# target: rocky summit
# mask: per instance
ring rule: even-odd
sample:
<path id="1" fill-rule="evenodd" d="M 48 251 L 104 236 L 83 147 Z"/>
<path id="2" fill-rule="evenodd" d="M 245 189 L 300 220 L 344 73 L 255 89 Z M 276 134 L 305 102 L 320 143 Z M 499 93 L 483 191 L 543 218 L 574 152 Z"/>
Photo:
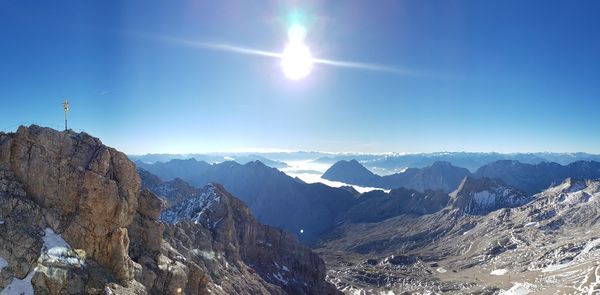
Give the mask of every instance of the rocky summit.
<path id="1" fill-rule="evenodd" d="M 259 224 L 252 216 L 246 206 L 218 185 L 211 185 L 179 206 L 170 203 L 170 210 L 162 213 L 168 202 L 142 187 L 136 167 L 123 153 L 102 144 L 100 140 L 85 133 L 61 132 L 33 125 L 19 128 L 16 133 L 0 133 L 0 286 L 1 294 L 206 294 L 333 294 L 337 292 L 325 279 L 325 268 L 321 259 L 284 232 Z M 176 221 L 164 217 L 174 212 L 178 213 Z M 192 206 L 189 212 L 181 209 L 185 205 Z M 205 203 L 209 194 L 214 202 Z"/>

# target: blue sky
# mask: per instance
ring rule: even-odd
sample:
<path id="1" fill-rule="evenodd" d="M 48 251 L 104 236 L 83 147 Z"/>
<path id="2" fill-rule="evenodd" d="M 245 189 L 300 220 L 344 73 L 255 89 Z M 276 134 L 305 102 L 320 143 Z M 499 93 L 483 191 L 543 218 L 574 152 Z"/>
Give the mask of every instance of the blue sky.
<path id="1" fill-rule="evenodd" d="M 71 103 L 70 124 L 74 130 L 84 130 L 126 153 L 175 153 L 266 149 L 377 152 L 482 151 L 515 152 L 544 151 L 579 151 L 600 153 L 600 30 L 600 1 L 316 1 L 28 1 L 0 0 L 0 99 L 2 103 L 1 130 L 12 131 L 20 124 L 38 123 L 60 129 L 63 123 L 61 101 L 67 97 Z M 199 48 L 165 40 L 169 38 L 201 42 L 223 43 L 280 53 L 285 46 L 289 14 L 300 11 L 308 31 L 306 43 L 315 57 L 376 64 L 405 70 L 418 75 L 333 67 L 317 63 L 308 78 L 294 82 L 283 77 L 278 59 Z"/>

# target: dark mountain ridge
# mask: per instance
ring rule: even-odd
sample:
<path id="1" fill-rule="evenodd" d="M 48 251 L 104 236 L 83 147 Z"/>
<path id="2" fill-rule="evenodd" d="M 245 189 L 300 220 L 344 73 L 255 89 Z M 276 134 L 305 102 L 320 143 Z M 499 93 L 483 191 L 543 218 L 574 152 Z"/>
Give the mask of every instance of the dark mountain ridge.
<path id="1" fill-rule="evenodd" d="M 446 192 L 453 191 L 460 183 L 463 178 L 472 174 L 467 169 L 454 166 L 448 162 L 435 162 L 430 166 L 423 168 L 408 168 L 403 172 L 390 175 L 382 176 L 377 175 L 371 172 L 354 159 L 349 161 L 340 161 L 336 163 L 325 172 L 322 177 L 329 180 L 343 182 L 356 185 L 389 189 L 393 189 L 402 187 L 419 190 L 442 190 Z"/>
<path id="2" fill-rule="evenodd" d="M 171 161 L 166 163 L 154 164 L 138 163 L 138 166 L 163 179 L 172 179 L 179 177 L 196 187 L 202 187 L 208 183 L 220 183 L 229 191 L 237 196 L 250 207 L 257 219 L 266 224 L 284 229 L 296 235 L 303 241 L 311 241 L 334 226 L 337 215 L 347 210 L 356 203 L 355 195 L 347 190 L 330 187 L 320 183 L 308 184 L 293 178 L 274 168 L 267 167 L 259 161 L 250 162 L 244 165 L 231 161 L 211 165 L 193 160 L 185 160 L 184 166 L 193 165 L 198 169 L 193 171 L 176 168 L 182 161 Z M 179 171 L 186 172 L 181 174 L 176 173 Z"/>
<path id="3" fill-rule="evenodd" d="M 501 160 L 484 166 L 478 169 L 474 175 L 477 177 L 501 178 L 505 183 L 523 190 L 531 194 L 537 193 L 547 188 L 562 182 L 565 178 L 572 177 L 583 179 L 595 179 L 600 177 L 600 162 L 592 161 L 577 161 L 566 165 L 550 162 L 544 162 L 537 164 L 528 164 L 510 160 Z"/>
<path id="4" fill-rule="evenodd" d="M 454 166 L 447 162 L 436 162 L 427 168 L 407 168 L 404 172 L 383 176 L 372 173 L 356 160 L 337 162 L 322 175 L 324 179 L 343 182 L 356 185 L 389 189 L 403 187 L 423 191 L 429 189 L 435 190 L 440 189 L 446 192 L 451 192 L 457 189 L 462 180 L 467 176 L 478 178 L 497 178 L 507 184 L 524 191 L 531 195 L 563 181 L 566 177 L 574 177 L 584 179 L 594 179 L 600 177 L 600 162 L 592 161 L 577 161 L 566 165 L 550 162 L 542 162 L 538 164 L 527 164 L 512 160 L 500 160 L 481 167 L 474 173 L 470 173 L 467 169 Z"/>

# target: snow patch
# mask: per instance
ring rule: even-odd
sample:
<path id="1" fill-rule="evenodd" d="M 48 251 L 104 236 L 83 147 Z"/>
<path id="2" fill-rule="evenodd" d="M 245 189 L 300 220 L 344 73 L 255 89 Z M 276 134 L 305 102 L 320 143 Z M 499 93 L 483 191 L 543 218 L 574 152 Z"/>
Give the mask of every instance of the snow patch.
<path id="1" fill-rule="evenodd" d="M 499 295 L 525 295 L 531 293 L 533 290 L 534 285 L 533 285 L 529 283 L 514 283 L 512 287 L 509 289 L 500 291 Z"/>
<path id="2" fill-rule="evenodd" d="M 26 277 L 22 279 L 13 278 L 8 286 L 6 286 L 1 292 L 0 290 L 0 295 L 22 294 L 23 295 L 33 295 L 34 293 L 33 287 L 31 283 L 32 278 L 36 272 L 34 268 L 34 270 L 30 271 Z"/>
<path id="3" fill-rule="evenodd" d="M 8 262 L 2 257 L 0 255 L 0 270 L 7 266 L 8 266 Z"/>
<path id="4" fill-rule="evenodd" d="M 437 272 L 442 273 L 446 273 L 447 271 L 447 270 L 441 267 L 440 267 L 436 269 Z"/>
<path id="5" fill-rule="evenodd" d="M 201 256 L 205 259 L 212 260 L 217 260 L 218 256 L 219 257 L 215 252 L 211 251 L 206 251 L 198 249 L 193 249 L 192 252 L 193 253 L 197 256 Z"/>
<path id="6" fill-rule="evenodd" d="M 489 274 L 494 275 L 503 275 L 507 273 L 507 270 L 505 269 L 498 269 L 494 270 Z"/>
<path id="7" fill-rule="evenodd" d="M 539 225 L 539 222 L 528 222 L 528 223 L 524 225 L 524 227 L 528 227 L 537 226 Z"/>
<path id="8" fill-rule="evenodd" d="M 60 263 L 70 265 L 83 265 L 84 263 L 71 249 L 70 245 L 59 235 L 54 232 L 51 228 L 46 228 L 44 231 L 42 251 L 40 258 L 43 262 L 56 263 Z M 30 295 L 34 295 L 33 287 L 31 283 L 31 279 L 36 274 L 37 267 L 29 272 L 25 278 L 19 279 L 13 277 L 9 285 L 4 288 L 0 293 L 0 295 L 21 294 Z M 0 257 L 0 270 L 5 266 L 6 260 Z"/>
<path id="9" fill-rule="evenodd" d="M 288 285 L 288 280 L 284 279 L 281 273 L 275 273 L 277 274 L 273 274 L 273 277 L 277 280 L 285 285 Z"/>
<path id="10" fill-rule="evenodd" d="M 69 265 L 83 265 L 84 263 L 81 259 L 72 252 L 70 246 L 61 236 L 57 234 L 50 228 L 46 228 L 44 231 L 43 242 L 44 242 L 43 249 L 42 258 L 45 262 L 56 263 L 58 262 Z"/>
<path id="11" fill-rule="evenodd" d="M 589 259 L 591 255 L 589 255 L 590 251 L 594 249 L 600 245 L 600 239 L 591 240 L 587 242 L 585 247 L 571 260 L 565 263 L 560 264 L 556 264 L 550 265 L 543 269 L 542 272 L 553 272 L 564 268 L 569 267 L 579 262 L 585 261 Z"/>
<path id="12" fill-rule="evenodd" d="M 491 207 L 495 205 L 495 195 L 486 190 L 486 191 L 477 192 L 473 195 L 473 199 L 479 206 L 483 208 L 487 208 Z"/>

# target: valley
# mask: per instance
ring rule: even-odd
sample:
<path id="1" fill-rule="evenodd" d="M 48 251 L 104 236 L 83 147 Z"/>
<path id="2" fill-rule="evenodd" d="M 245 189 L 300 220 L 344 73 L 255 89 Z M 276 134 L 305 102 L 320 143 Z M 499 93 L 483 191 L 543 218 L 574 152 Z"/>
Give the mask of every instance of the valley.
<path id="1" fill-rule="evenodd" d="M 347 294 L 593 294 L 600 291 L 600 282 L 598 278 L 600 255 L 600 231 L 595 226 L 600 218 L 600 180 L 567 177 L 558 183 L 541 174 L 538 179 L 528 177 L 529 182 L 546 183 L 548 188 L 532 194 L 506 183 L 500 178 L 493 179 L 468 175 L 451 193 L 430 189 L 423 191 L 404 189 L 358 191 L 348 209 L 336 208 L 334 225 L 314 239 L 306 240 L 325 261 L 327 266 L 327 280 Z M 595 162 L 580 162 L 566 166 L 556 165 L 559 173 L 568 167 L 573 175 L 588 175 L 592 178 L 600 178 L 600 170 Z M 433 186 L 446 176 L 442 173 L 433 178 L 427 178 L 434 172 L 425 170 L 417 181 L 422 186 L 430 185 L 422 179 L 437 179 Z M 322 172 L 325 165 L 311 163 L 305 160 L 304 164 L 312 165 L 311 173 L 318 176 L 314 168 L 319 165 Z M 519 178 L 507 178 L 518 185 Z M 287 167 L 299 167 L 297 162 Z M 520 175 L 506 172 L 500 175 Z"/>

